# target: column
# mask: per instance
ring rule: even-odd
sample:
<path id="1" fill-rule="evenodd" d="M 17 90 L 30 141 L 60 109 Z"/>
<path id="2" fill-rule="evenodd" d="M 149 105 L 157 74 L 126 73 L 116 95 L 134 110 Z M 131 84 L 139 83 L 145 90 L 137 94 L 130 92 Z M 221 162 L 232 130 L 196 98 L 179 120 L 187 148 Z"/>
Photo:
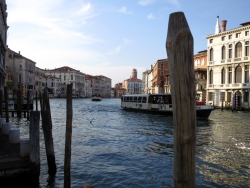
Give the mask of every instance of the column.
<path id="1" fill-rule="evenodd" d="M 244 63 L 241 64 L 242 70 L 242 83 L 245 83 L 245 67 Z"/>

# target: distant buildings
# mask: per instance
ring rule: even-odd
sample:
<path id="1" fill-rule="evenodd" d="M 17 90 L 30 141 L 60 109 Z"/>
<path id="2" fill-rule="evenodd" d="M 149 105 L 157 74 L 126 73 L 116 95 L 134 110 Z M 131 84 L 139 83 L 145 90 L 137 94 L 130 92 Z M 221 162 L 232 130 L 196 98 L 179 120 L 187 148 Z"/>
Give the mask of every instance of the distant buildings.
<path id="1" fill-rule="evenodd" d="M 250 76 L 249 68 L 250 60 L 249 54 L 250 28 L 250 22 L 243 23 L 238 27 L 233 29 L 227 30 L 226 25 L 227 21 L 222 19 L 221 24 L 222 28 L 220 31 L 219 18 L 217 17 L 216 25 L 215 34 L 208 35 L 206 36 L 207 42 L 208 60 L 207 71 L 207 97 L 206 101 L 213 104 L 217 107 L 221 106 L 223 101 L 225 106 L 235 107 L 235 109 L 249 109 L 250 105 L 249 96 L 250 92 L 250 84 L 249 80 Z"/>
<path id="2" fill-rule="evenodd" d="M 85 85 L 85 74 L 79 71 L 67 66 L 64 66 L 59 68 L 53 69 L 45 69 L 45 75 L 48 76 L 53 76 L 60 79 L 61 83 L 65 85 L 65 86 L 68 84 L 73 84 L 72 92 L 72 96 L 75 97 L 85 97 L 84 89 Z M 59 87 L 59 91 L 61 91 Z M 65 92 L 64 90 L 63 92 Z M 64 95 L 63 93 L 62 95 Z"/>
<path id="3" fill-rule="evenodd" d="M 96 76 L 86 75 L 86 80 L 89 80 L 90 87 L 92 88 L 92 95 L 100 95 L 105 98 L 110 98 L 111 96 L 111 79 L 102 75 Z"/>
<path id="4" fill-rule="evenodd" d="M 131 78 L 127 79 L 123 81 L 122 86 L 125 90 L 126 88 L 126 93 L 131 94 L 141 94 L 143 90 L 143 87 L 142 80 L 137 78 L 137 71 L 138 70 L 134 69 L 133 68 Z"/>

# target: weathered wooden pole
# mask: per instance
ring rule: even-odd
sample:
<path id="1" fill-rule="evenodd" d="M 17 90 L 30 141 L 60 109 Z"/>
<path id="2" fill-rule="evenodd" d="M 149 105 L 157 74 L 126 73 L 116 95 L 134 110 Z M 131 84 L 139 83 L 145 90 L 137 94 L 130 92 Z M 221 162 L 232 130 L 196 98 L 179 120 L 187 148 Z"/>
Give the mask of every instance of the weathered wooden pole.
<path id="1" fill-rule="evenodd" d="M 7 88 L 5 85 L 4 90 L 5 104 L 5 111 L 6 123 L 9 123 L 9 117 L 8 102 L 8 95 Z"/>
<path id="2" fill-rule="evenodd" d="M 40 111 L 31 111 L 30 114 L 30 124 L 29 128 L 30 140 L 30 167 L 32 179 L 33 179 L 38 182 L 39 181 L 40 169 L 40 152 L 39 135 L 40 135 L 39 131 L 40 115 Z"/>
<path id="3" fill-rule="evenodd" d="M 71 155 L 71 151 L 72 133 L 72 119 L 73 115 L 72 104 L 72 84 L 68 84 L 67 87 L 67 94 L 66 119 L 66 124 L 65 143 L 65 150 L 64 169 L 64 188 L 70 188 L 71 186 L 71 176 L 70 169 Z"/>
<path id="4" fill-rule="evenodd" d="M 36 111 L 38 111 L 38 94 L 36 90 Z"/>
<path id="5" fill-rule="evenodd" d="M 30 105 L 30 92 L 28 89 L 27 94 L 27 119 L 28 121 L 30 117 L 29 113 Z"/>
<path id="6" fill-rule="evenodd" d="M 3 93 L 1 88 L 0 93 L 0 115 L 2 119 L 3 117 Z"/>
<path id="7" fill-rule="evenodd" d="M 42 108 L 43 110 L 41 111 L 42 119 L 42 124 L 44 136 L 46 151 L 48 165 L 49 169 L 48 172 L 50 175 L 54 175 L 56 172 L 57 171 L 56 167 L 55 158 L 53 140 L 52 133 L 52 129 L 51 113 L 49 109 L 46 109 L 46 105 L 42 104 L 43 107 Z M 44 101 L 49 100 L 44 98 Z M 46 90 L 43 92 L 47 92 Z M 46 94 L 43 95 L 46 96 Z"/>
<path id="8" fill-rule="evenodd" d="M 39 93 L 40 107 L 41 111 L 44 110 L 42 98 L 42 94 L 40 90 Z"/>
<path id="9" fill-rule="evenodd" d="M 184 14 L 183 12 L 170 13 L 167 37 L 166 46 L 170 71 L 171 91 L 173 106 L 174 139 L 174 178 L 173 176 L 174 187 L 178 187 L 195 188 L 195 158 L 196 136 L 196 115 L 195 82 L 193 54 L 193 38 Z"/>

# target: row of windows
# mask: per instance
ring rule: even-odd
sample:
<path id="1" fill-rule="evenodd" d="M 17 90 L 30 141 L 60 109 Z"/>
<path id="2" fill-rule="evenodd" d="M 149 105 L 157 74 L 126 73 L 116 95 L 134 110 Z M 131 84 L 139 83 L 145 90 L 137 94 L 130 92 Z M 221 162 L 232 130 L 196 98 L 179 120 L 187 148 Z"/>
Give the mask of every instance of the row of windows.
<path id="1" fill-rule="evenodd" d="M 243 43 L 239 42 L 235 45 L 235 52 L 234 57 L 237 58 L 242 57 L 242 44 Z M 226 59 L 226 47 L 224 46 L 222 46 L 221 51 L 221 58 L 222 60 Z M 245 52 L 244 56 L 249 56 L 249 41 L 246 41 L 245 44 Z M 229 59 L 232 58 L 233 58 L 232 53 L 232 45 L 231 43 L 228 47 L 228 53 L 227 55 Z M 212 47 L 209 52 L 209 61 L 214 61 L 214 51 Z"/>
<path id="2" fill-rule="evenodd" d="M 241 33 L 240 32 L 235 34 L 235 38 L 240 38 L 241 37 Z M 249 31 L 245 31 L 244 34 L 244 36 L 249 36 Z M 225 41 L 226 37 L 227 36 L 222 36 L 221 39 L 221 41 Z M 232 35 L 228 35 L 228 40 L 231 40 L 232 39 Z M 212 43 L 213 43 L 213 39 L 210 39 L 209 42 Z"/>
<path id="3" fill-rule="evenodd" d="M 241 66 L 237 66 L 235 69 L 235 75 L 234 79 L 235 83 L 242 83 L 242 68 Z M 247 65 L 245 65 L 245 72 L 244 79 L 244 83 L 249 83 L 249 66 Z M 228 80 L 227 80 L 229 84 L 232 83 L 232 67 L 228 67 Z M 224 67 L 221 71 L 221 84 L 225 84 L 225 69 Z M 209 75 L 209 84 L 213 84 L 213 70 L 210 70 Z"/>
<path id="4" fill-rule="evenodd" d="M 147 102 L 147 98 L 145 97 L 138 97 L 134 96 L 136 97 L 129 96 L 131 97 L 124 96 L 126 97 L 122 97 L 124 98 L 124 102 L 129 102 L 142 103 L 146 103 Z"/>
<path id="5" fill-rule="evenodd" d="M 220 92 L 220 98 L 221 100 L 223 96 L 223 101 L 232 102 L 232 92 L 227 92 L 227 94 L 226 98 L 224 98 L 225 96 L 225 92 Z M 208 100 L 211 101 L 215 100 L 215 93 L 213 92 L 208 92 Z M 249 100 L 249 92 L 244 92 L 244 95 L 243 102 L 248 102 Z"/>

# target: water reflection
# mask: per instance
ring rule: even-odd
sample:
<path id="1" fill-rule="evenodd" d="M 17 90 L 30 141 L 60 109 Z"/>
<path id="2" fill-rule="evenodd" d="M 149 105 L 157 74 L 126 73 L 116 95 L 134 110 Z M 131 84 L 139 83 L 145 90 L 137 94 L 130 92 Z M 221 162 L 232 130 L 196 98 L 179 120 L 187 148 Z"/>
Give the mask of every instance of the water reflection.
<path id="1" fill-rule="evenodd" d="M 171 116 L 167 117 L 148 114 L 127 112 L 120 109 L 120 99 L 104 99 L 98 103 L 94 103 L 89 99 L 78 99 L 73 101 L 73 111 L 72 152 L 71 163 L 72 187 L 79 187 L 84 184 L 91 184 L 98 187 L 173 187 L 173 120 Z M 196 182 L 197 187 L 248 187 L 250 183 L 249 179 L 250 171 L 250 119 L 249 112 L 237 112 L 214 110 L 208 120 L 198 119 L 196 132 L 197 136 L 196 149 Z M 48 171 L 42 129 L 40 136 L 41 140 L 40 144 L 41 150 L 41 164 L 40 187 L 63 187 L 65 131 L 66 119 L 66 103 L 65 99 L 52 99 L 51 104 L 53 127 L 53 133 L 57 168 L 57 173 L 55 177 L 51 177 L 47 175 Z M 21 136 L 28 136 L 28 122 L 24 119 L 12 118 L 11 120 L 15 126 L 21 128 Z"/>

